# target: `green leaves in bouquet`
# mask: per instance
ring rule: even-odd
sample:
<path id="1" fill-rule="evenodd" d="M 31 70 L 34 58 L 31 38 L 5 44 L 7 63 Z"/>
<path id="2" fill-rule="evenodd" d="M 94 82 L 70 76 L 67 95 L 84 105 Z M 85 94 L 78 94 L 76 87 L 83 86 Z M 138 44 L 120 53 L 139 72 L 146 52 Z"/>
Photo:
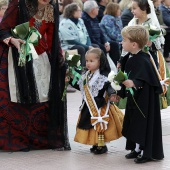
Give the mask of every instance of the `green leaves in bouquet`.
<path id="1" fill-rule="evenodd" d="M 35 50 L 34 45 L 37 45 L 39 40 L 41 37 L 41 35 L 36 28 L 32 27 L 29 27 L 29 22 L 27 22 L 16 26 L 15 28 L 11 30 L 12 35 L 16 38 L 24 40 L 26 42 L 23 44 L 21 44 L 21 51 L 19 51 L 19 55 L 18 66 L 25 66 L 26 62 L 31 60 L 33 57 L 33 59 L 37 59 L 38 57 L 38 55 Z M 28 55 L 28 60 L 27 58 Z"/>
<path id="2" fill-rule="evenodd" d="M 148 30 L 149 34 L 149 41 L 154 42 L 154 40 L 160 36 L 161 34 L 161 30 L 158 28 L 148 23 L 149 24 L 144 25 L 144 27 Z M 145 45 L 143 49 L 143 51 L 147 53 L 149 51 L 150 47 L 147 45 Z"/>
<path id="3" fill-rule="evenodd" d="M 27 38 L 30 30 L 29 26 L 29 22 L 27 22 L 16 26 L 15 29 L 11 29 L 12 34 L 15 38 L 19 38 L 23 40 Z"/>
<path id="4" fill-rule="evenodd" d="M 80 59 L 80 55 L 77 54 L 73 55 L 72 59 L 71 60 L 67 60 L 69 59 L 69 54 L 66 50 L 65 57 L 66 55 L 66 62 L 68 63 L 69 67 L 75 67 L 76 66 L 77 68 L 77 63 L 78 63 Z"/>
<path id="5" fill-rule="evenodd" d="M 150 37 L 151 36 L 156 36 L 154 35 L 160 36 L 161 32 L 162 31 L 158 28 L 150 24 L 146 24 L 148 25 L 145 25 L 145 27 L 149 32 Z"/>
<path id="6" fill-rule="evenodd" d="M 127 79 L 126 78 L 126 77 L 124 73 L 120 70 L 114 78 L 114 80 L 118 82 L 119 84 Z"/>

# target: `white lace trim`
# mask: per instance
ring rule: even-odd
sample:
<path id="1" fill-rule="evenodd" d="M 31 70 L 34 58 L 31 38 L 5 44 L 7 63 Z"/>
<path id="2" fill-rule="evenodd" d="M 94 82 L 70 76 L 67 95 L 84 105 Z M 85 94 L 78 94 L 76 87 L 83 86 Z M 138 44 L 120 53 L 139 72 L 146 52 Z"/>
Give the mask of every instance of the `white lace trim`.
<path id="1" fill-rule="evenodd" d="M 99 96 L 98 95 L 99 91 L 102 89 L 106 81 L 107 83 L 108 79 L 106 76 L 100 74 L 99 70 L 97 70 L 94 74 L 90 81 L 88 83 L 90 91 L 93 97 Z M 79 85 L 82 96 L 83 101 L 85 97 L 84 91 L 83 84 L 83 83 L 86 77 L 86 75 L 90 72 L 86 72 L 86 73 L 82 75 L 81 79 L 78 81 L 78 85 Z"/>

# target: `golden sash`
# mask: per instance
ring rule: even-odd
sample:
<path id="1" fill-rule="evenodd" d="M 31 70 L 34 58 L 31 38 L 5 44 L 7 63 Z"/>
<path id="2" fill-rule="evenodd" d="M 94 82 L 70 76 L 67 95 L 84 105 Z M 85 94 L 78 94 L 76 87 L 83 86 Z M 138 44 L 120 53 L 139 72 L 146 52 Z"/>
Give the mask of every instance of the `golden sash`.
<path id="1" fill-rule="evenodd" d="M 87 80 L 88 72 L 86 75 L 86 83 L 84 85 L 85 101 L 90 112 L 91 116 L 91 123 L 94 128 L 98 133 L 98 146 L 104 146 L 104 132 L 107 128 L 107 125 L 109 121 L 109 117 L 108 112 L 110 104 L 107 94 L 105 97 L 107 105 L 106 105 L 99 109 L 98 108 L 94 99 L 90 91 L 88 84 L 88 78 Z"/>
<path id="2" fill-rule="evenodd" d="M 168 78 L 167 77 L 166 72 L 165 61 L 163 56 L 160 50 L 157 51 L 157 55 L 159 66 L 159 71 L 161 79 L 160 80 L 163 90 L 163 91 L 164 96 L 167 91 L 167 87 L 170 83 L 170 79 Z"/>
<path id="3" fill-rule="evenodd" d="M 167 91 L 167 87 L 170 83 L 170 79 L 166 77 L 166 71 L 165 62 L 162 54 L 158 49 L 157 54 L 157 55 L 159 66 L 159 72 L 154 61 L 150 53 L 149 52 L 151 63 L 152 63 L 154 67 L 158 77 L 162 86 L 163 92 L 161 97 L 162 103 L 162 108 L 164 108 L 164 109 L 168 107 L 167 100 L 165 94 Z"/>

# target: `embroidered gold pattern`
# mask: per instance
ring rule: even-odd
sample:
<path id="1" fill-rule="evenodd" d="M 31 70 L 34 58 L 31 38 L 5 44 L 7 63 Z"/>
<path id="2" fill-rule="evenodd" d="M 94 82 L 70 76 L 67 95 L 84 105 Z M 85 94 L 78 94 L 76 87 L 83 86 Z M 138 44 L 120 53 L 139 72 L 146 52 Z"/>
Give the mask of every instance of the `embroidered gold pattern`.
<path id="1" fill-rule="evenodd" d="M 48 4 L 45 9 L 44 16 L 45 17 L 43 17 L 46 23 L 49 22 L 53 22 L 54 24 L 54 9 L 52 5 L 50 4 Z"/>

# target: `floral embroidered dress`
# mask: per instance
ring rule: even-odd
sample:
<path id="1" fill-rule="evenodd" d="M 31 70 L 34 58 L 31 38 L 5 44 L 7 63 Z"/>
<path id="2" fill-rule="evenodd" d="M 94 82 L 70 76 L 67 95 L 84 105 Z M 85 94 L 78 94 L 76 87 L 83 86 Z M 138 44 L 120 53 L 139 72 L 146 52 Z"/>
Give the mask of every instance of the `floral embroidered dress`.
<path id="1" fill-rule="evenodd" d="M 50 74 L 51 68 L 48 55 L 47 55 L 46 51 L 51 51 L 52 45 L 52 40 L 54 25 L 53 8 L 50 4 L 46 6 L 45 10 L 44 15 L 41 20 L 36 18 L 35 16 L 30 19 L 29 24 L 30 27 L 34 27 L 38 30 L 42 37 L 39 41 L 37 46 L 34 47 L 36 51 L 39 56 L 39 58 L 33 60 L 33 67 L 37 92 L 37 102 L 44 102 L 48 101 L 48 95 L 50 80 Z M 16 85 L 15 74 L 15 68 L 13 68 L 12 53 L 9 57 L 8 62 L 9 66 L 8 67 L 8 76 L 10 81 L 9 85 L 10 89 L 11 102 L 21 102 L 23 101 L 18 101 L 17 97 L 18 97 L 17 91 L 18 89 Z M 10 47 L 9 53 L 11 52 L 11 48 Z"/>
<path id="2" fill-rule="evenodd" d="M 49 100 L 48 95 L 50 88 L 50 79 L 52 75 L 51 67 L 55 68 L 53 64 L 55 62 L 50 63 L 55 57 L 54 49 L 57 48 L 57 56 L 59 59 L 59 64 L 63 59 L 60 46 L 55 43 L 54 38 L 56 36 L 54 18 L 54 5 L 50 4 L 46 6 L 42 20 L 38 20 L 34 17 L 29 18 L 27 13 L 28 7 L 25 0 L 14 0 L 9 2 L 9 6 L 0 25 L 0 121 L 0 150 L 11 150 L 36 149 L 59 148 L 70 149 L 67 132 L 66 108 L 63 103 L 57 105 L 57 101 L 55 104 L 56 107 L 50 107 L 52 99 Z M 11 29 L 14 29 L 16 25 L 29 21 L 29 26 L 34 26 L 38 30 L 42 37 L 35 48 L 38 55 L 38 59 L 27 62 L 25 67 L 18 66 L 18 52 L 16 48 L 10 45 Z M 51 113 L 55 108 L 60 108 L 62 118 L 56 120 L 56 119 Z M 59 73 L 55 71 L 55 82 L 58 77 Z M 60 116 L 59 110 L 55 110 L 55 115 Z M 55 131 L 51 130 L 52 126 L 56 128 Z M 51 144 L 49 138 L 54 141 Z M 53 56 L 49 55 L 53 52 Z M 59 87 L 55 88 L 59 90 Z M 53 125 L 59 123 L 55 126 Z"/>

